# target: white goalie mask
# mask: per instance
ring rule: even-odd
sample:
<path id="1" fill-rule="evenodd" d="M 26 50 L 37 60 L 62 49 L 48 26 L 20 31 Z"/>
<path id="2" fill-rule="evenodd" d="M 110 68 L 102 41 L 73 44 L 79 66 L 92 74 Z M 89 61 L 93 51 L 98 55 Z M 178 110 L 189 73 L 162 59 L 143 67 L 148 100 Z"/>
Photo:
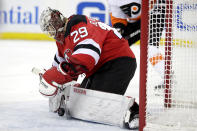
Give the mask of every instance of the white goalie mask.
<path id="1" fill-rule="evenodd" d="M 43 10 L 43 11 L 40 16 L 40 27 L 43 32 L 53 38 L 55 38 L 57 34 L 57 33 L 62 31 L 65 24 L 64 23 L 64 17 L 58 10 L 52 9 L 49 7 L 47 9 Z"/>

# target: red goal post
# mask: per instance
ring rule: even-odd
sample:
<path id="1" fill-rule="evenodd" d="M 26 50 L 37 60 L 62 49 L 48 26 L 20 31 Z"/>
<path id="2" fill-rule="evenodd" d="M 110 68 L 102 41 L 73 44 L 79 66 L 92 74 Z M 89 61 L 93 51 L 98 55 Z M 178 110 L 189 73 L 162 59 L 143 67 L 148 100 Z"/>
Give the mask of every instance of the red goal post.
<path id="1" fill-rule="evenodd" d="M 162 131 L 166 130 L 171 131 L 177 130 L 182 131 L 194 131 L 197 127 L 197 87 L 196 89 L 197 81 L 197 19 L 197 0 L 142 0 L 141 32 L 140 55 L 140 92 L 139 96 L 140 102 L 139 101 L 140 111 L 140 131 Z M 159 44 L 156 45 L 162 54 L 164 58 L 164 74 L 163 78 L 159 78 L 159 74 L 155 72 L 149 61 L 151 52 L 150 47 L 153 38 L 159 40 Z M 156 23 L 157 24 L 164 24 L 163 30 L 161 36 L 159 31 L 152 25 Z M 159 94 L 156 94 L 155 87 L 162 81 L 163 83 L 163 88 L 159 89 Z M 162 17 L 158 17 L 159 15 L 154 16 L 154 13 L 161 13 Z M 159 7 L 164 7 L 162 9 Z M 163 9 L 165 11 L 160 11 Z"/>

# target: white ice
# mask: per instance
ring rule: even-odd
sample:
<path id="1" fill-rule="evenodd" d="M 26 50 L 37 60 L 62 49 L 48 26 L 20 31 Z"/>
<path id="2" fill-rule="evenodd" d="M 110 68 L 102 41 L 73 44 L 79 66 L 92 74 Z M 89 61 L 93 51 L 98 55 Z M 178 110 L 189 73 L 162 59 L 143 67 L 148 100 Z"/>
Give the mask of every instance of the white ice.
<path id="1" fill-rule="evenodd" d="M 10 40 L 0 40 L 0 99 L 0 131 L 121 131 L 126 130 L 119 127 L 112 126 L 93 123 L 76 120 L 66 120 L 66 118 L 58 116 L 58 115 L 48 111 L 48 99 L 40 95 L 38 91 L 39 78 L 30 72 L 33 67 L 46 68 L 50 67 L 56 52 L 56 47 L 54 42 L 44 41 L 32 41 Z M 131 82 L 125 95 L 131 96 L 136 98 L 136 101 L 138 101 L 139 79 L 139 46 L 133 46 L 132 48 L 137 58 L 138 63 L 138 67 L 135 76 Z"/>

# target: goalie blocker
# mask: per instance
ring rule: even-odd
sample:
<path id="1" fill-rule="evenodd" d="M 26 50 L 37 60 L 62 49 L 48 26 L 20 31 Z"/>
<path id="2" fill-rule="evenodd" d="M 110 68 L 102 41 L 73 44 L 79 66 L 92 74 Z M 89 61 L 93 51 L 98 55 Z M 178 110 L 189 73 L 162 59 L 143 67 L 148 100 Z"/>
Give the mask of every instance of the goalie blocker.
<path id="1" fill-rule="evenodd" d="M 49 98 L 49 108 L 51 112 L 58 113 L 62 117 L 65 113 L 67 117 L 71 117 L 83 120 L 112 125 L 114 125 L 131 129 L 137 129 L 139 124 L 139 119 L 138 112 L 139 108 L 134 98 L 128 97 L 121 95 L 92 90 L 78 87 L 75 86 L 76 82 L 71 80 L 68 75 L 61 79 L 62 81 L 57 82 L 55 78 L 59 78 L 63 76 L 58 72 L 56 67 L 52 67 L 52 68 L 46 71 L 42 71 L 42 73 L 38 73 L 34 72 L 40 70 L 34 68 L 32 71 L 35 73 L 40 75 L 40 86 L 39 90 L 41 94 Z M 64 84 L 57 84 L 59 83 L 66 83 Z"/>

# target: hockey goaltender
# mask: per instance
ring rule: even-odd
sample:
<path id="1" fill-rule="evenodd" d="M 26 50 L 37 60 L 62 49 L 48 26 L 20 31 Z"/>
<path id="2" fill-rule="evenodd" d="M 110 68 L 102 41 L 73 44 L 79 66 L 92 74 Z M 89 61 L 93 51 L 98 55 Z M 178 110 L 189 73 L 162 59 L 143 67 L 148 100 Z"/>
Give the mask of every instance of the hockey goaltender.
<path id="1" fill-rule="evenodd" d="M 40 76 L 39 92 L 43 95 L 49 98 L 49 107 L 50 111 L 57 113 L 61 116 L 65 115 L 69 118 L 73 118 L 107 124 L 119 126 L 123 128 L 134 129 L 138 129 L 139 123 L 139 107 L 134 98 L 124 96 L 126 90 L 130 81 L 134 76 L 136 69 L 136 59 L 134 54 L 130 48 L 128 42 L 119 34 L 117 30 L 95 19 L 93 19 L 83 15 L 73 15 L 68 18 L 63 16 L 58 10 L 49 7 L 43 11 L 40 16 L 40 26 L 42 31 L 56 40 L 57 49 L 57 53 L 55 54 L 54 61 L 51 68 L 47 70 L 42 70 L 34 68 L 32 71 Z M 80 85 L 75 83 L 80 74 L 85 74 L 85 77 Z"/>

